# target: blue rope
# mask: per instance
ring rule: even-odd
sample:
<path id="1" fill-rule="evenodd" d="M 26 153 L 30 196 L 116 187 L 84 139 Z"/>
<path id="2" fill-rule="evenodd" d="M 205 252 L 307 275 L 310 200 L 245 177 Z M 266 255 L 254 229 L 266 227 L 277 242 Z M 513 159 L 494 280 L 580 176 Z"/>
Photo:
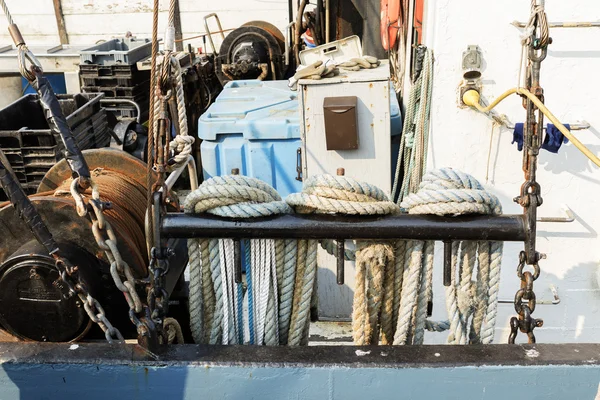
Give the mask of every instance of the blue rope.
<path id="1" fill-rule="evenodd" d="M 251 249 L 250 240 L 245 240 L 243 241 L 245 260 L 245 266 L 247 283 L 248 297 L 248 312 L 250 344 L 252 345 L 255 344 L 254 319 L 253 300 L 252 279 L 251 256 Z"/>
<path id="2" fill-rule="evenodd" d="M 238 343 L 243 345 L 244 341 L 244 332 L 243 309 L 243 299 L 244 295 L 243 291 L 243 287 L 240 282 L 237 286 L 238 307 L 237 311 L 238 317 Z"/>

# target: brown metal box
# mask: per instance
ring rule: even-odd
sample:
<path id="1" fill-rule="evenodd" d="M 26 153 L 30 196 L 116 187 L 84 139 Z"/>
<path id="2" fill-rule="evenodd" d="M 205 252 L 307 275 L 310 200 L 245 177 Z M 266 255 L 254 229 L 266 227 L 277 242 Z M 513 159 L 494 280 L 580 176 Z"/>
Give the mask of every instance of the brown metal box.
<path id="1" fill-rule="evenodd" d="M 325 131 L 327 150 L 354 150 L 358 149 L 358 139 L 357 102 L 358 100 L 356 96 L 346 96 L 342 97 L 325 97 L 323 105 Z"/>

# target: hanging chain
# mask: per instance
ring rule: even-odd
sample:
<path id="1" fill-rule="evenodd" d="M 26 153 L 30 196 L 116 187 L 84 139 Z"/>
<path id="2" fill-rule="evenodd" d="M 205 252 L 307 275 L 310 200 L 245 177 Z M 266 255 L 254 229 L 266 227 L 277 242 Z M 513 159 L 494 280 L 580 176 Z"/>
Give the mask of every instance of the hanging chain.
<path id="1" fill-rule="evenodd" d="M 79 297 L 89 318 L 101 328 L 105 334 L 106 340 L 110 343 L 117 341 L 125 341 L 119 330 L 113 326 L 107 318 L 104 310 L 98 300 L 91 296 L 85 284 L 79 274 L 78 267 L 72 265 L 65 259 L 58 256 L 55 263 L 56 268 L 63 283 L 66 284 L 71 294 L 75 294 Z M 59 286 L 61 284 L 57 281 L 55 285 Z"/>
<path id="2" fill-rule="evenodd" d="M 104 217 L 104 211 L 112 207 L 111 203 L 101 201 L 99 191 L 93 180 L 90 181 L 92 192 L 91 197 L 86 204 L 79 183 L 79 178 L 75 178 L 71 185 L 71 195 L 75 201 L 78 214 L 82 217 L 88 216 L 92 222 L 92 231 L 98 247 L 103 250 L 110 265 L 110 273 L 117 288 L 122 292 L 129 307 L 129 318 L 136 327 L 139 337 L 151 337 L 152 325 L 149 321 L 149 311 L 147 306 L 143 305 L 135 287 L 135 279 L 129 266 L 124 260 L 118 248 L 117 237 L 111 225 Z M 123 275 L 126 281 L 121 280 Z M 93 321 L 97 321 L 90 315 Z M 108 333 L 105 331 L 108 340 Z M 88 293 L 86 297 L 90 297 Z"/>
<path id="3" fill-rule="evenodd" d="M 521 281 L 521 286 L 515 295 L 514 304 L 518 317 L 512 317 L 510 323 L 511 331 L 508 342 L 514 345 L 518 330 L 527 334 L 529 343 L 535 343 L 534 327 L 542 327 L 544 321 L 532 317 L 536 304 L 536 297 L 533 287 L 533 282 L 540 276 L 539 260 L 546 257 L 536 251 L 536 232 L 537 208 L 542 205 L 541 187 L 536 179 L 537 165 L 537 160 L 542 143 L 544 118 L 543 113 L 526 97 L 523 104 L 527 111 L 527 115 L 524 133 L 523 166 L 525 181 L 521 187 L 520 195 L 513 200 L 523 207 L 525 219 L 525 247 L 519 256 L 519 265 L 517 269 L 517 275 Z M 547 47 L 552 41 L 549 35 L 547 20 L 543 6 L 532 0 L 532 15 L 529 22 L 531 35 L 528 42 L 527 88 L 544 103 L 544 93 L 540 83 L 540 67 L 547 54 Z M 534 272 L 524 271 L 525 265 L 530 265 Z"/>
<path id="4" fill-rule="evenodd" d="M 154 158 L 153 170 L 156 174 L 156 179 L 151 189 L 153 198 L 152 225 L 154 242 L 150 253 L 151 257 L 149 268 L 152 275 L 147 291 L 147 299 L 152 319 L 158 330 L 159 340 L 164 344 L 169 343 L 167 325 L 180 329 L 179 324 L 172 318 L 167 319 L 169 296 L 165 288 L 165 277 L 169 270 L 169 263 L 168 258 L 173 254 L 171 249 L 165 248 L 162 243 L 160 235 L 160 216 L 165 213 L 165 203 L 168 190 L 165 181 L 165 177 L 168 166 L 169 152 L 170 121 L 168 110 L 168 102 L 172 95 L 172 82 L 170 78 L 171 71 L 170 66 L 170 51 L 162 59 L 162 69 L 156 89 L 159 106 L 155 124 L 154 153 Z"/>

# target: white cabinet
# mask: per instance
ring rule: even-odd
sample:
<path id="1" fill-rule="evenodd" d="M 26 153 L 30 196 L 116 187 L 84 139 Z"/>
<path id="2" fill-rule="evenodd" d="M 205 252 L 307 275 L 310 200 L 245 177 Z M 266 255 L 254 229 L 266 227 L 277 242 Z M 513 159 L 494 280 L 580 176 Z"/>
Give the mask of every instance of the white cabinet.
<path id="1" fill-rule="evenodd" d="M 300 109 L 302 118 L 301 131 L 303 146 L 302 153 L 303 177 L 324 174 L 335 175 L 338 168 L 344 168 L 346 176 L 375 185 L 390 194 L 392 184 L 390 130 L 390 96 L 389 65 L 384 61 L 378 68 L 345 73 L 333 78 L 318 80 L 303 80 L 299 81 Z M 351 315 L 354 287 L 354 263 L 346 262 L 345 286 L 338 286 L 336 282 L 336 259 L 320 248 L 317 259 L 319 268 L 317 278 L 319 302 L 319 316 L 325 318 L 347 318 Z M 357 108 L 358 150 L 327 150 L 323 104 L 325 97 L 354 96 L 358 97 Z"/>

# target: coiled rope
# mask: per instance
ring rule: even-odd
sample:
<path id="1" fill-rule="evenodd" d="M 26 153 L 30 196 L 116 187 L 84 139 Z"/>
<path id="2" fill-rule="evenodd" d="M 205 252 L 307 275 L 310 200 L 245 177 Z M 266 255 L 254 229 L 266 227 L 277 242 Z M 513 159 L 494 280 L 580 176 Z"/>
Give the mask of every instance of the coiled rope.
<path id="1" fill-rule="evenodd" d="M 425 330 L 440 332 L 450 329 L 449 342 L 458 344 L 473 343 L 491 343 L 493 339 L 498 295 L 502 242 L 455 242 L 453 246 L 453 280 L 445 295 L 450 321 L 435 322 L 427 319 L 428 309 L 433 300 L 433 276 L 434 242 L 410 241 L 399 241 L 394 244 L 358 241 L 355 254 L 347 249 L 345 259 L 356 259 L 356 285 L 353 304 L 352 322 L 354 343 L 358 345 L 378 344 L 380 339 L 383 344 L 423 344 Z M 417 193 L 409 194 L 401 204 L 403 211 L 413 214 L 455 215 L 470 214 L 501 214 L 501 207 L 497 198 L 483 189 L 479 182 L 469 175 L 449 169 L 440 169 L 425 175 Z M 399 212 L 400 208 L 389 200 L 378 188 L 340 176 L 316 176 L 308 179 L 303 193 L 290 195 L 287 200 L 299 213 L 326 213 L 370 215 Z M 333 255 L 333 245 L 325 240 L 321 245 Z M 472 282 L 472 275 L 477 267 L 476 280 Z"/>
<path id="2" fill-rule="evenodd" d="M 246 266 L 246 276 L 247 290 L 244 294 L 243 284 L 234 283 L 233 240 L 191 239 L 188 242 L 190 269 L 190 316 L 192 333 L 196 343 L 277 345 L 281 344 L 298 345 L 307 342 L 307 327 L 316 266 L 316 241 L 275 240 L 249 240 L 244 243 Z M 187 197 L 184 208 L 186 213 L 207 213 L 229 218 L 253 218 L 288 213 L 292 210 L 272 187 L 257 179 L 234 175 L 209 179 Z M 247 303 L 248 313 L 244 316 L 243 303 Z"/>
<path id="3" fill-rule="evenodd" d="M 454 242 L 452 246 L 452 276 L 451 285 L 446 288 L 446 306 L 450 322 L 435 323 L 426 320 L 428 302 L 432 301 L 433 242 L 408 241 L 396 254 L 397 260 L 404 259 L 400 306 L 393 344 L 423 344 L 423 329 L 434 331 L 450 330 L 448 342 L 454 344 L 480 343 L 487 344 L 493 341 L 497 310 L 501 258 L 503 242 L 472 241 Z M 410 214 L 427 214 L 453 216 L 468 214 L 501 214 L 502 210 L 498 199 L 484 189 L 478 181 L 470 175 L 447 168 L 429 172 L 424 177 L 417 192 L 407 196 L 400 206 Z M 476 280 L 472 280 L 476 268 Z"/>
<path id="4" fill-rule="evenodd" d="M 321 175 L 308 178 L 301 193 L 288 195 L 287 202 L 299 213 L 335 214 L 352 215 L 383 215 L 399 212 L 399 207 L 391 201 L 383 191 L 372 185 L 342 176 Z M 382 310 L 384 280 L 386 276 L 385 272 L 393 267 L 394 254 L 392 244 L 367 241 L 360 241 L 356 243 L 357 250 L 355 255 L 356 263 L 356 285 L 353 304 L 353 333 L 354 343 L 358 345 L 376 344 L 379 340 L 379 320 Z M 331 249 L 331 244 L 325 241 L 324 248 Z M 347 252 L 347 258 L 352 258 L 351 252 Z M 386 304 L 390 309 L 391 304 Z"/>
<path id="5" fill-rule="evenodd" d="M 146 188 L 141 184 L 125 174 L 114 170 L 98 168 L 91 172 L 96 186 L 101 192 L 105 200 L 111 204 L 111 208 L 104 210 L 104 214 L 110 219 L 110 223 L 116 231 L 128 242 L 132 243 L 134 252 L 133 259 L 137 260 L 136 266 L 146 268 L 148 261 L 145 250 L 144 224 L 145 210 L 139 206 L 144 204 L 146 195 Z M 70 187 L 73 181 L 70 179 L 60 184 L 55 190 L 35 194 L 36 197 L 48 196 L 65 197 L 71 197 Z M 81 193 L 86 196 L 91 196 L 91 188 Z M 138 271 L 140 277 L 144 277 L 145 271 Z"/>

